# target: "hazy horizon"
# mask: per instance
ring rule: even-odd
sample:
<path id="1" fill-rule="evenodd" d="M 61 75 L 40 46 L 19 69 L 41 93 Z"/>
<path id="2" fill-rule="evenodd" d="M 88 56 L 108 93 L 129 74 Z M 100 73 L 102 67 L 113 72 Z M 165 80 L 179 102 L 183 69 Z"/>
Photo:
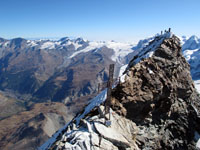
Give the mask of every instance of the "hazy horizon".
<path id="1" fill-rule="evenodd" d="M 200 24 L 200 20 L 199 16 L 200 12 L 199 6 L 200 2 L 199 0 L 193 0 L 189 1 L 185 0 L 170 0 L 166 1 L 154 0 L 147 1 L 143 0 L 138 1 L 136 0 L 100 0 L 102 1 L 94 0 L 72 0 L 74 1 L 66 0 L 61 0 L 57 1 L 53 0 L 10 0 L 1 0 L 0 4 L 1 24 L 0 37 L 10 39 L 18 37 L 27 38 L 50 38 L 54 37 L 58 38 L 67 36 L 72 37 L 82 37 L 85 39 L 97 41 L 108 41 L 113 40 L 121 42 L 137 42 L 138 40 L 150 37 L 163 30 L 171 28 L 173 33 L 179 36 L 190 36 L 195 35 L 200 37 L 200 32 L 199 28 Z"/>

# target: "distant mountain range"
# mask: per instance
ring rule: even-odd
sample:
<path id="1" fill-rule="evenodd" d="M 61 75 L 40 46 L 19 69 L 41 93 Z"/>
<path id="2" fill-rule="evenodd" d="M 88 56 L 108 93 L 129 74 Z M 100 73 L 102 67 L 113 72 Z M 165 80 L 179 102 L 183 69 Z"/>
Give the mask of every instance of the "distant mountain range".
<path id="1" fill-rule="evenodd" d="M 127 64 L 133 56 L 140 52 L 146 45 L 154 39 L 153 37 L 141 40 L 136 44 L 125 43 L 121 43 L 113 41 L 105 42 L 100 42 L 90 41 L 79 38 L 72 39 L 67 37 L 64 37 L 58 40 L 27 40 L 22 38 L 18 38 L 7 40 L 0 37 L 0 90 L 16 96 L 15 98 L 23 100 L 29 103 L 53 101 L 59 102 L 63 102 L 68 105 L 75 103 L 75 101 L 81 97 L 86 101 L 90 98 L 90 95 L 97 93 L 99 83 L 103 84 L 108 78 L 108 65 L 115 62 L 115 76 L 118 76 L 120 67 Z M 196 80 L 200 79 L 200 59 L 198 59 L 200 55 L 200 39 L 194 35 L 187 39 L 184 35 L 181 39 L 183 54 L 188 62 L 190 63 L 191 67 L 192 78 Z"/>
<path id="2" fill-rule="evenodd" d="M 113 42 L 115 41 L 105 42 L 101 42 L 89 41 L 79 38 L 72 39 L 67 37 L 64 37 L 58 40 L 27 40 L 22 38 L 18 38 L 7 40 L 0 37 L 0 90 L 17 93 L 20 99 L 36 101 L 60 101 L 71 104 L 74 99 L 96 93 L 97 91 L 97 82 L 102 83 L 106 81 L 108 77 L 108 66 L 111 62 L 116 64 L 116 70 L 115 75 L 118 76 L 119 68 L 128 63 L 131 58 L 142 50 L 154 37 L 141 40 L 136 44 Z M 183 54 L 191 66 L 191 71 L 193 79 L 196 80 L 200 79 L 200 59 L 198 59 L 200 55 L 200 39 L 194 35 L 187 39 L 184 35 L 181 39 Z"/>
<path id="3" fill-rule="evenodd" d="M 51 105 L 56 107 L 54 114 L 61 106 L 69 111 L 67 114 L 58 115 L 70 119 L 86 105 L 91 98 L 98 94 L 98 83 L 100 83 L 102 89 L 106 86 L 106 82 L 108 79 L 108 68 L 111 63 L 115 63 L 115 77 L 117 79 L 121 68 L 128 64 L 131 59 L 142 51 L 149 43 L 153 41 L 154 37 L 141 40 L 136 44 L 115 42 L 116 41 L 102 42 L 90 41 L 79 38 L 72 39 L 72 38 L 65 37 L 58 40 L 29 40 L 21 38 L 17 38 L 9 40 L 0 38 L 0 100 L 3 102 L 1 108 L 5 108 L 0 113 L 0 117 L 3 122 L 0 121 L 0 125 L 8 127 L 7 131 L 12 131 L 11 135 L 16 136 L 15 133 L 18 128 L 21 133 L 26 129 L 26 125 L 21 129 L 21 125 L 14 126 L 11 130 L 7 124 L 9 121 L 14 123 L 13 114 L 19 114 L 15 116 L 20 121 L 21 115 L 30 116 L 30 113 L 34 112 L 33 119 L 29 118 L 32 122 L 37 115 L 42 116 L 42 121 L 48 120 L 48 113 L 51 113 L 51 107 L 47 110 L 49 103 L 55 102 L 57 103 Z M 195 36 L 189 38 L 183 37 L 179 38 L 181 39 L 183 54 L 191 66 L 192 79 L 196 81 L 197 87 L 200 87 L 200 61 L 199 57 L 200 53 L 200 39 Z M 51 135 L 45 131 L 47 130 L 42 130 L 41 133 L 44 134 L 45 139 L 41 138 L 40 142 L 34 141 L 39 145 Z M 63 122 L 58 119 L 57 126 L 54 130 L 59 129 Z M 37 110 L 43 110 L 44 107 L 46 111 L 41 114 L 34 113 Z M 0 135 L 0 142 L 4 135 L 8 134 L 3 132 L 2 138 Z M 19 112 L 27 110 L 25 114 Z M 37 103 L 42 103 L 35 106 L 32 105 Z M 56 122 L 56 116 L 52 119 Z M 24 122 L 29 122 L 28 120 L 24 120 Z"/>
<path id="4" fill-rule="evenodd" d="M 183 55 L 184 55 L 186 59 L 189 63 L 191 67 L 191 72 L 193 79 L 193 80 L 197 80 L 200 79 L 200 40 L 199 38 L 195 36 L 191 36 L 190 38 L 182 40 L 184 41 L 183 47 L 182 45 Z"/>
<path id="5" fill-rule="evenodd" d="M 40 101 L 45 101 L 50 100 L 55 101 L 70 100 L 93 93 L 97 92 L 96 81 L 102 83 L 107 80 L 107 68 L 110 63 L 116 63 L 116 68 L 120 67 L 127 62 L 126 57 L 129 53 L 133 52 L 133 45 L 124 43 L 110 42 L 91 42 L 81 39 L 83 38 L 69 39 L 67 36 L 56 41 L 46 40 L 28 40 L 20 38 L 12 39 L 13 40 L 0 39 L 0 89 L 4 91 L 8 90 L 16 92 L 20 94 L 29 94 L 36 99 Z"/>

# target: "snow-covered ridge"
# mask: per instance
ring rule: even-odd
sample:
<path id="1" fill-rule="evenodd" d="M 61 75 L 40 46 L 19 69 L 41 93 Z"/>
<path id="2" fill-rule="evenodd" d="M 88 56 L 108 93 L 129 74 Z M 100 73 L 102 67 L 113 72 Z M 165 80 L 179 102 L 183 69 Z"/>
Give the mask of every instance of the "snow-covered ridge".
<path id="1" fill-rule="evenodd" d="M 38 39 L 32 40 L 28 39 L 28 40 L 20 38 L 13 39 L 9 40 L 1 40 L 0 43 L 3 47 L 6 47 L 10 45 L 12 41 L 14 41 L 18 39 L 22 39 L 22 40 L 26 41 L 26 46 L 29 47 L 36 47 L 42 49 L 56 49 L 54 48 L 59 47 L 63 48 L 65 46 L 74 45 L 75 49 L 77 49 L 83 45 L 85 43 L 90 42 L 81 38 L 69 39 L 71 38 L 66 37 L 64 38 L 62 38 L 58 40 L 42 39 Z"/>
<path id="2" fill-rule="evenodd" d="M 80 47 L 84 45 L 83 44 L 88 42 L 89 41 L 79 38 L 75 39 L 71 39 L 67 37 L 66 37 L 55 41 L 56 40 L 44 40 L 34 41 L 40 48 L 41 49 L 54 49 L 58 47 L 59 47 L 59 49 L 72 45 L 73 45 L 75 50 L 76 50 Z M 34 44 L 30 46 L 32 46 L 33 47 L 37 45 Z"/>
<path id="3" fill-rule="evenodd" d="M 138 52 L 130 63 L 129 65 L 131 65 L 131 66 L 136 64 L 140 62 L 142 60 L 146 58 L 152 57 L 152 56 L 157 48 L 159 46 L 160 46 L 164 39 L 171 38 L 173 34 L 170 32 L 166 32 L 166 33 L 159 35 L 157 35 L 154 39 L 150 41 L 146 47 L 139 51 Z"/>
<path id="4" fill-rule="evenodd" d="M 53 136 L 40 147 L 39 146 L 38 150 L 46 150 L 50 148 L 57 140 L 57 139 L 69 126 L 73 126 L 73 124 L 77 126 L 79 126 L 79 124 L 81 120 L 82 119 L 96 107 L 99 106 L 104 103 L 107 97 L 107 88 L 106 88 L 99 94 L 94 98 L 89 101 L 87 106 L 86 106 L 82 112 L 81 112 L 73 119 L 62 128 L 56 132 Z M 123 73 L 127 67 L 127 65 L 125 65 L 121 67 L 119 75 L 120 80 L 121 84 L 123 82 L 125 82 L 125 78 L 126 74 L 123 74 Z M 114 82 L 113 87 L 114 88 L 116 86 Z"/>
<path id="5" fill-rule="evenodd" d="M 58 40 L 51 40 L 45 39 L 35 40 L 31 40 L 21 39 L 25 41 L 24 42 L 26 49 L 39 49 L 47 51 L 68 50 L 71 52 L 71 56 L 68 56 L 70 59 L 82 53 L 86 53 L 94 50 L 97 51 L 103 47 L 106 47 L 113 50 L 113 54 L 111 57 L 112 60 L 119 63 L 120 65 L 122 59 L 130 53 L 134 51 L 133 50 L 132 48 L 137 44 L 131 43 L 126 43 L 111 41 L 89 41 L 79 37 L 80 38 L 71 38 L 65 37 Z M 17 39 L 7 40 L 1 40 L 0 43 L 0 49 L 1 47 L 4 49 L 10 48 L 11 42 L 12 41 L 17 41 L 18 37 Z M 20 44 L 22 43 L 16 42 L 14 42 Z"/>
<path id="6" fill-rule="evenodd" d="M 53 144 L 55 143 L 59 135 L 61 135 L 63 131 L 65 131 L 69 125 L 71 125 L 75 120 L 76 124 L 77 125 L 78 125 L 81 119 L 86 115 L 93 109 L 94 109 L 94 107 L 98 106 L 104 102 L 106 100 L 107 96 L 107 89 L 106 89 L 101 92 L 101 93 L 91 100 L 85 108 L 83 112 L 81 113 L 70 122 L 68 123 L 62 128 L 58 131 L 46 142 L 40 147 L 39 146 L 38 150 L 45 150 L 49 149 L 52 145 Z"/>
<path id="7" fill-rule="evenodd" d="M 135 59 L 133 63 L 135 64 L 140 62 L 142 59 L 150 57 L 153 55 L 156 49 L 166 38 L 170 38 L 172 37 L 172 33 L 168 32 L 166 33 L 158 36 L 152 41 L 150 41 L 149 45 L 142 50 L 143 51 L 138 51 L 137 58 L 138 59 Z M 75 120 L 76 125 L 79 125 L 81 119 L 83 119 L 94 107 L 98 106 L 103 103 L 106 99 L 107 90 L 105 90 L 102 92 L 97 96 L 89 102 L 88 106 L 86 106 L 83 112 L 73 119 L 74 122 Z M 63 129 L 59 130 L 51 139 L 39 148 L 41 150 L 45 150 L 49 148 L 56 140 L 56 139 L 62 131 L 66 130 L 66 128 L 71 124 L 72 126 L 72 122 L 68 123 Z M 120 74 L 120 76 L 122 75 L 123 77 L 119 77 L 122 79 L 125 77 L 122 74 L 124 71 L 127 66 L 128 65 L 123 65 L 125 66 L 121 67 Z M 87 122 L 86 123 L 88 126 L 88 131 L 90 131 L 85 134 L 90 133 L 91 128 L 90 125 L 89 126 Z M 79 137 L 79 134 L 77 133 L 76 137 Z M 149 72 L 149 73 L 153 73 L 150 69 Z M 198 85 L 199 83 L 199 81 L 195 83 Z M 86 140 L 84 139 L 83 139 L 80 137 L 81 140 Z M 68 146 L 72 146 L 70 145 L 66 145 L 66 147 Z M 81 51 L 84 52 L 88 52 L 86 51 Z M 75 144 L 73 143 L 75 146 L 76 144 L 75 142 Z M 75 54 L 78 55 L 79 53 Z M 193 51 L 192 55 L 194 53 Z M 86 136 L 89 137 L 89 135 Z M 190 52 L 189 54 L 191 55 Z M 71 132 L 72 133 L 74 130 Z M 68 136 L 67 134 L 66 136 Z M 89 52 L 89 49 L 88 50 Z"/>
<path id="8" fill-rule="evenodd" d="M 82 119 L 96 107 L 103 103 L 106 100 L 107 96 L 107 89 L 106 89 L 101 92 L 101 93 L 91 100 L 89 101 L 88 105 L 84 108 L 83 112 L 79 113 L 70 123 L 66 124 L 63 128 L 58 131 L 45 143 L 38 149 L 41 150 L 46 150 L 52 146 L 56 141 L 59 135 L 69 127 L 67 126 L 73 125 L 73 123 L 75 123 L 77 127 Z M 154 41 L 155 44 L 150 44 L 150 49 L 154 51 L 155 48 L 161 43 L 163 39 L 171 37 L 172 35 L 171 33 L 167 33 L 163 35 L 158 36 L 160 37 L 158 41 Z M 123 73 L 127 67 L 127 65 L 123 65 L 120 70 L 119 77 L 122 83 L 123 82 L 124 82 L 126 74 L 123 75 Z M 76 52 L 74 56 L 70 56 L 73 57 L 77 55 L 82 52 L 86 52 L 90 50 L 88 49 L 84 49 L 84 51 L 80 51 Z M 142 50 L 142 53 L 139 53 L 139 56 L 143 56 L 141 55 L 144 54 Z M 148 48 L 144 48 L 145 51 L 149 50 Z M 118 45 L 113 45 L 111 44 L 113 48 L 113 46 L 117 46 Z M 157 38 L 156 36 L 155 40 Z M 114 88 L 114 85 L 113 86 Z"/>
<path id="9" fill-rule="evenodd" d="M 42 49 L 54 49 L 56 44 L 54 42 L 46 41 L 48 42 L 44 42 L 40 47 Z"/>

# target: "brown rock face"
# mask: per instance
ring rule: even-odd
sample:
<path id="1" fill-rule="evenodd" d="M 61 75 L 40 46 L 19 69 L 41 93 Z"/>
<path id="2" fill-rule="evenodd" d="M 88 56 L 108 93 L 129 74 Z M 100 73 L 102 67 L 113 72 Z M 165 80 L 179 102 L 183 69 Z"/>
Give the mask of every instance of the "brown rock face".
<path id="1" fill-rule="evenodd" d="M 154 52 L 153 56 L 143 60 L 136 64 L 132 63 L 140 56 L 135 56 L 129 65 L 129 69 L 124 83 L 119 84 L 114 90 L 112 94 L 113 96 L 113 104 L 112 108 L 117 112 L 134 121 L 141 130 L 136 137 L 137 140 L 141 149 L 145 148 L 154 149 L 195 149 L 194 136 L 195 131 L 199 130 L 199 119 L 196 114 L 194 107 L 195 107 L 199 110 L 197 105 L 199 100 L 190 74 L 190 67 L 181 53 L 181 48 L 179 40 L 175 35 L 170 38 L 164 39 Z M 152 43 L 155 42 L 156 38 Z"/>

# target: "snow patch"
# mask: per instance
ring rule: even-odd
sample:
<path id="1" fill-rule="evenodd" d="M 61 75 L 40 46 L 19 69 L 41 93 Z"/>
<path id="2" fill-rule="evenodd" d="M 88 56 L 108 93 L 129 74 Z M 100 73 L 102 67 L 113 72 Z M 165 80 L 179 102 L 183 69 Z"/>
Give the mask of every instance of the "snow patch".
<path id="1" fill-rule="evenodd" d="M 72 54 L 70 57 L 71 58 L 72 58 L 81 53 L 85 53 L 95 49 L 99 48 L 103 46 L 103 43 L 99 42 L 91 42 L 88 44 L 90 45 L 85 48 Z"/>
<path id="2" fill-rule="evenodd" d="M 54 49 L 55 47 L 55 43 L 51 41 L 46 41 L 48 42 L 43 43 L 40 48 L 43 49 Z"/>
<path id="3" fill-rule="evenodd" d="M 200 47 L 199 49 L 189 50 L 187 50 L 183 51 L 183 54 L 186 59 L 190 65 L 191 67 L 191 71 L 190 69 L 193 79 L 195 80 L 199 79 L 199 75 L 200 71 L 199 69 L 200 65 L 200 58 L 199 60 L 200 56 Z"/>
<path id="4" fill-rule="evenodd" d="M 187 61 L 188 61 L 193 57 L 198 54 L 194 53 L 196 52 L 200 49 L 195 49 L 193 50 L 187 50 L 183 51 L 183 54 Z"/>
<path id="5" fill-rule="evenodd" d="M 199 133 L 195 131 L 195 137 L 194 138 L 196 142 L 197 140 L 196 147 L 198 149 L 200 149 L 200 137 Z"/>
<path id="6" fill-rule="evenodd" d="M 112 60 L 116 62 L 118 60 L 121 58 L 125 57 L 126 56 L 130 53 L 134 51 L 132 49 L 133 45 L 132 44 L 126 43 L 119 43 L 111 41 L 109 42 L 107 42 L 106 45 L 107 47 L 114 50 L 114 53 L 111 57 Z"/>
<path id="7" fill-rule="evenodd" d="M 88 106 L 85 107 L 84 112 L 75 118 L 77 126 L 79 124 L 81 119 L 85 117 L 84 116 L 88 114 L 94 107 L 98 106 L 106 100 L 107 96 L 107 89 L 104 90 L 98 95 L 90 101 L 89 102 Z"/>
<path id="8" fill-rule="evenodd" d="M 9 45 L 10 41 L 8 41 L 4 43 L 3 46 L 6 47 Z"/>
<path id="9" fill-rule="evenodd" d="M 73 43 L 74 46 L 76 50 L 83 45 L 77 43 Z"/>
<path id="10" fill-rule="evenodd" d="M 152 50 L 151 52 L 147 53 L 147 56 L 145 57 L 152 57 L 154 53 Z"/>
<path id="11" fill-rule="evenodd" d="M 183 45 L 188 39 L 188 37 L 186 36 L 182 36 L 180 37 L 179 35 L 178 37 L 180 40 L 181 45 Z"/>
<path id="12" fill-rule="evenodd" d="M 133 44 L 126 43 L 112 42 L 114 41 L 105 42 L 101 42 L 91 41 L 90 43 L 89 41 L 89 46 L 86 47 L 86 48 L 76 52 L 69 57 L 72 58 L 81 53 L 85 53 L 90 51 L 93 50 L 98 49 L 102 47 L 106 46 L 106 47 L 114 50 L 114 53 L 112 57 L 111 55 L 111 59 L 114 61 L 118 61 L 117 60 L 124 57 L 130 53 L 134 51 L 131 49 L 133 46 Z"/>
<path id="13" fill-rule="evenodd" d="M 154 74 L 154 72 L 149 68 L 148 67 L 148 71 L 150 74 Z"/>
<path id="14" fill-rule="evenodd" d="M 126 74 L 123 74 L 125 71 L 128 65 L 128 64 L 125 65 L 120 68 L 119 76 L 120 80 L 121 83 L 125 82 L 125 78 Z"/>
<path id="15" fill-rule="evenodd" d="M 33 47 L 38 45 L 35 41 L 31 40 L 28 40 L 27 42 L 28 46 Z"/>
<path id="16" fill-rule="evenodd" d="M 128 64 L 124 65 L 120 68 L 119 74 L 119 77 L 122 76 L 126 69 L 128 65 Z"/>
<path id="17" fill-rule="evenodd" d="M 195 80 L 194 83 L 195 83 L 195 87 L 200 94 L 200 80 Z"/>
<path id="18" fill-rule="evenodd" d="M 90 143 L 90 133 L 86 130 L 82 130 L 78 131 L 74 130 L 73 131 L 66 135 L 67 140 L 68 139 L 71 139 L 70 143 L 66 142 L 65 144 L 65 148 L 67 149 L 80 150 L 81 150 L 81 148 L 79 144 L 81 143 L 85 143 L 84 144 L 87 150 L 90 150 L 91 149 L 90 145 L 89 141 Z M 77 142 L 74 142 L 75 141 Z"/>

